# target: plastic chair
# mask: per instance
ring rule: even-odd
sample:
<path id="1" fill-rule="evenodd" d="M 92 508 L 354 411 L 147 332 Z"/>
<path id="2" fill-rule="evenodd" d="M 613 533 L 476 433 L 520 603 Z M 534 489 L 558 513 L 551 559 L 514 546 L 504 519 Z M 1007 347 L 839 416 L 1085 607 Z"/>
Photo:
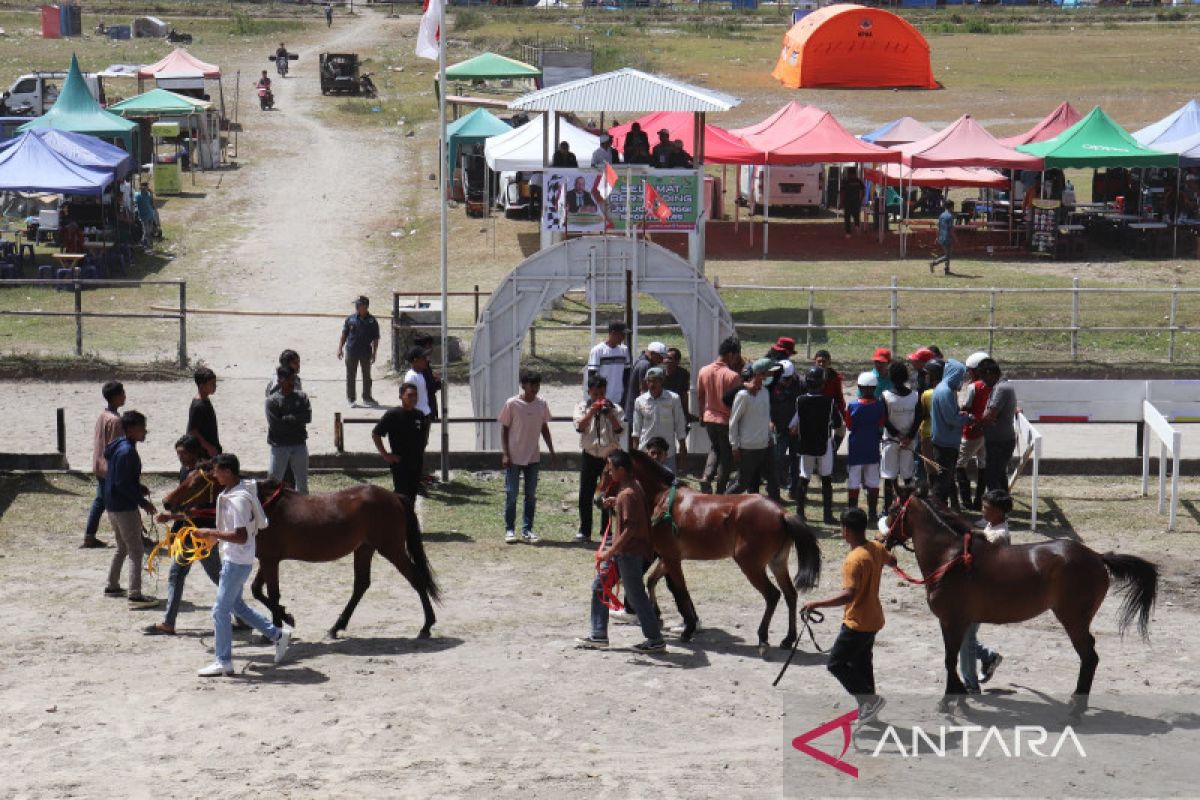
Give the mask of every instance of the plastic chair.
<path id="1" fill-rule="evenodd" d="M 35 267 L 37 258 L 35 246 L 31 243 L 22 243 L 19 247 L 17 254 L 17 261 L 23 269 L 27 258 L 30 267 Z"/>
<path id="2" fill-rule="evenodd" d="M 15 264 L 7 262 L 2 262 L 0 265 L 0 279 L 14 279 L 20 277 L 19 273 Z"/>
<path id="3" fill-rule="evenodd" d="M 54 274 L 55 266 L 44 264 L 37 267 L 37 271 L 38 279 L 43 280 L 49 280 L 54 278 Z"/>

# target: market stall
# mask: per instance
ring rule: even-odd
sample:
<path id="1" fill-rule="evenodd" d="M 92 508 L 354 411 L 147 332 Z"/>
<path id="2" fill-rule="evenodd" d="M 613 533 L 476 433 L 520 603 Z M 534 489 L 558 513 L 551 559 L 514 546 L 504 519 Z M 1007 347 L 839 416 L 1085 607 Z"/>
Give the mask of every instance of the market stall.
<path id="1" fill-rule="evenodd" d="M 157 88 L 110 106 L 108 110 L 125 118 L 137 121 L 142 129 L 142 142 L 148 142 L 150 126 L 159 120 L 179 124 L 185 136 L 183 143 L 193 163 L 204 169 L 213 169 L 222 161 L 219 120 L 212 103 L 179 94 L 161 88 Z M 148 151 L 138 155 L 141 161 L 147 161 Z"/>
<path id="2" fill-rule="evenodd" d="M 92 95 L 85 82 L 76 58 L 72 56 L 68 73 L 56 102 L 47 113 L 19 126 L 18 132 L 49 128 L 79 133 L 118 143 L 128 152 L 135 152 L 134 147 L 137 125 L 103 109 Z"/>

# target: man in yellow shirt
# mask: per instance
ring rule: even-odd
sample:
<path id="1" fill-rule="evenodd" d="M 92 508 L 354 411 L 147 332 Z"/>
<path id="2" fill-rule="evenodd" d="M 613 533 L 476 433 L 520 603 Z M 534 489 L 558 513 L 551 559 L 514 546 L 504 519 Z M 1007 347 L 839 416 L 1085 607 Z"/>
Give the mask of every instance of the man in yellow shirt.
<path id="1" fill-rule="evenodd" d="M 843 513 L 841 520 L 843 539 L 852 547 L 842 565 L 843 591 L 826 599 L 808 601 L 803 606 L 804 611 L 827 607 L 845 606 L 841 629 L 829 653 L 828 669 L 857 701 L 860 724 L 875 719 L 886 701 L 876 693 L 873 669 L 873 647 L 876 634 L 884 625 L 884 616 L 879 597 L 881 574 L 884 565 L 894 565 L 897 561 L 881 543 L 866 540 L 867 516 L 860 508 L 850 508 Z"/>

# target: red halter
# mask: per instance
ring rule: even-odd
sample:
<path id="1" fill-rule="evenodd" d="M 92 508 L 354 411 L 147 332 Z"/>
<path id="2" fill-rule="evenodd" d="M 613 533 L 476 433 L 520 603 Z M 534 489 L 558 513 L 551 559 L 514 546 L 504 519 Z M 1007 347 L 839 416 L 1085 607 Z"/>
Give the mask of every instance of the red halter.
<path id="1" fill-rule="evenodd" d="M 933 573 L 922 579 L 913 578 L 897 565 L 891 568 L 903 579 L 911 583 L 919 585 L 926 585 L 932 589 L 957 564 L 962 563 L 966 569 L 970 570 L 973 563 L 973 558 L 970 552 L 971 532 L 963 533 L 963 548 L 962 552 L 947 562 L 938 567 Z M 892 527 L 897 531 L 897 543 L 902 543 L 911 537 L 905 535 L 906 513 L 914 496 L 910 496 L 904 503 Z"/>

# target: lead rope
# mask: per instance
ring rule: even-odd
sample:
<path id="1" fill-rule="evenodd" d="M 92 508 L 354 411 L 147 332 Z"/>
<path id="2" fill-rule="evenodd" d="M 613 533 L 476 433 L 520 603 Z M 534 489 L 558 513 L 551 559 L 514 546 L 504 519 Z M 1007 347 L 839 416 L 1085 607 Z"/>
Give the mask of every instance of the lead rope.
<path id="1" fill-rule="evenodd" d="M 815 608 L 811 610 L 801 610 L 799 617 L 804 629 L 796 638 L 789 653 L 788 657 L 772 685 L 777 686 L 792 662 L 800 641 L 806 632 L 818 652 L 824 653 L 825 651 L 817 642 L 810 623 L 815 624 L 823 623 L 825 618 L 823 613 Z"/>

